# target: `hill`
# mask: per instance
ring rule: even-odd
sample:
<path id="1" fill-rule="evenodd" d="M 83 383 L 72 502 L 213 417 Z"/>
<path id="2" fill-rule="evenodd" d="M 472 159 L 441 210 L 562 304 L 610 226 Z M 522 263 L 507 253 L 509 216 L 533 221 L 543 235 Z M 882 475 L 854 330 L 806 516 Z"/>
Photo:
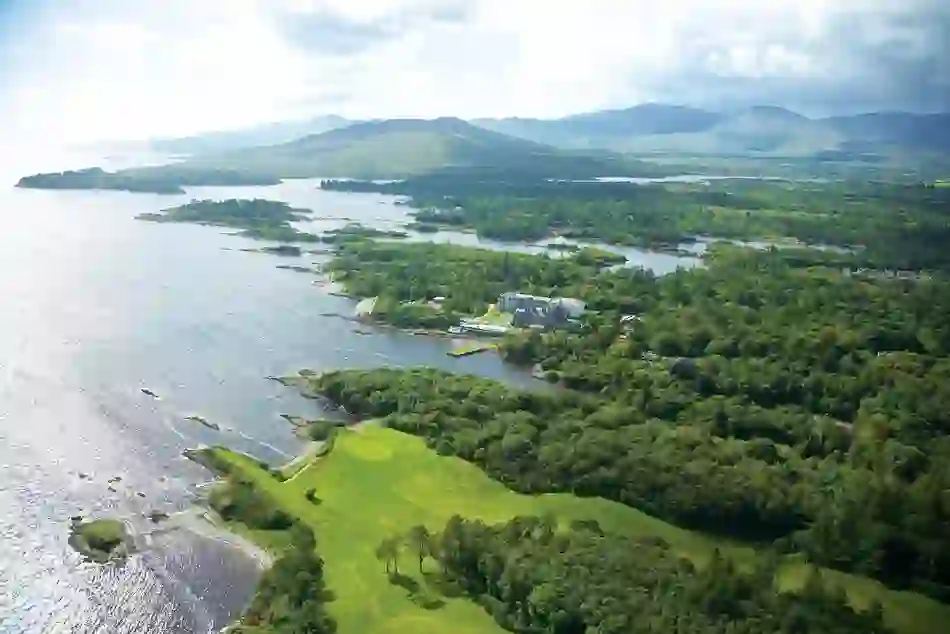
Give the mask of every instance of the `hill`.
<path id="1" fill-rule="evenodd" d="M 284 178 L 329 177 L 348 177 L 368 179 L 396 179 L 444 170 L 488 168 L 506 170 L 528 169 L 552 176 L 574 176 L 583 177 L 627 174 L 645 167 L 603 152 L 594 154 L 573 152 L 481 128 L 456 118 L 440 118 L 432 120 L 403 119 L 363 122 L 271 146 L 248 148 L 194 158 L 177 166 L 186 169 L 225 169 Z M 154 167 L 137 171 L 143 174 L 153 172 Z"/>
<path id="2" fill-rule="evenodd" d="M 814 119 L 777 106 L 759 106 L 728 112 L 714 112 L 676 105 L 645 104 L 626 109 L 586 113 L 553 120 L 527 119 L 482 119 L 475 122 L 489 129 L 564 148 L 600 148 L 614 151 L 638 153 L 676 153 L 695 154 L 847 157 L 867 153 L 929 152 L 950 153 L 950 114 L 924 115 L 904 112 L 878 113 Z"/>

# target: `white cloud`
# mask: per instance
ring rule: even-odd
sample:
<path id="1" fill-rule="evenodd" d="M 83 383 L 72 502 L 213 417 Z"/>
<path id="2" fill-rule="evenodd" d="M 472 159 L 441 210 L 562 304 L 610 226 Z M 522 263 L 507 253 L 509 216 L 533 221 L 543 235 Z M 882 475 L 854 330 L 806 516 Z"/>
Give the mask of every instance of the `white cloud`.
<path id="1" fill-rule="evenodd" d="M 21 138 L 61 138 L 76 142 L 185 133 L 290 117 L 334 113 L 355 117 L 386 116 L 489 115 L 556 116 L 571 112 L 655 100 L 677 101 L 697 93 L 696 78 L 805 80 L 851 73 L 875 74 L 842 41 L 841 25 L 854 16 L 874 13 L 881 19 L 863 22 L 862 37 L 875 46 L 897 43 L 900 55 L 924 57 L 928 41 L 916 36 L 918 25 L 886 19 L 940 6 L 923 0 L 894 3 L 881 0 L 489 0 L 150 0 L 91 0 L 81 3 L 60 2 L 22 23 L 3 45 L 17 62 L 4 81 L 0 110 Z M 679 82 L 693 82 L 681 91 Z"/>

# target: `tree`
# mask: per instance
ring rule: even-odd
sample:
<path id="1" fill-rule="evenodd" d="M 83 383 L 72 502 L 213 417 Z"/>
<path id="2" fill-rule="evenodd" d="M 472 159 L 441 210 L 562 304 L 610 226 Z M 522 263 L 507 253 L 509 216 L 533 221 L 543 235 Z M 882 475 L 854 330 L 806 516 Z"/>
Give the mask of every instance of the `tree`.
<path id="1" fill-rule="evenodd" d="M 309 553 L 316 549 L 316 542 L 315 537 L 311 529 L 305 525 L 296 521 L 290 530 L 290 540 L 293 547 L 298 550 Z"/>
<path id="2" fill-rule="evenodd" d="M 375 555 L 378 560 L 385 562 L 386 574 L 398 574 L 398 561 L 401 543 L 398 537 L 390 537 L 383 540 L 376 549 Z"/>
<path id="3" fill-rule="evenodd" d="M 432 536 L 426 527 L 420 524 L 412 527 L 408 532 L 406 539 L 407 544 L 418 557 L 419 569 L 420 573 L 422 572 L 424 559 L 428 556 L 432 554 Z"/>

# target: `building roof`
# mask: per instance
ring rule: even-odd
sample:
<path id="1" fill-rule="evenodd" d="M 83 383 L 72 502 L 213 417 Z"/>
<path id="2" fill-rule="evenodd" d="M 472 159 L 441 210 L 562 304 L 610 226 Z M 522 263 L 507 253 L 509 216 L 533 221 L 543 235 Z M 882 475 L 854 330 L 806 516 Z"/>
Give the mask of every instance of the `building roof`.
<path id="1" fill-rule="evenodd" d="M 518 292 L 505 292 L 507 293 L 502 293 L 501 297 L 512 299 L 528 299 L 546 302 L 553 301 L 550 297 L 537 296 Z"/>
<path id="2" fill-rule="evenodd" d="M 464 321 L 460 323 L 460 328 L 489 333 L 498 333 L 500 334 L 505 333 L 510 329 L 506 326 L 474 322 Z"/>

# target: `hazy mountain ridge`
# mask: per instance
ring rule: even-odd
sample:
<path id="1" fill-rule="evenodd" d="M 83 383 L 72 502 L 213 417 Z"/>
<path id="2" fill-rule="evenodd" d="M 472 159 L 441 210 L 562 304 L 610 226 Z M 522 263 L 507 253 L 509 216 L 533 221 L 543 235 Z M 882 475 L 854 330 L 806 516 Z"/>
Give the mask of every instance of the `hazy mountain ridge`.
<path id="1" fill-rule="evenodd" d="M 831 151 L 884 152 L 893 150 L 950 152 L 950 114 L 874 113 L 822 118 L 811 118 L 778 106 L 758 106 L 731 112 L 716 112 L 683 106 L 659 104 L 645 104 L 626 109 L 595 112 L 549 120 L 516 118 L 474 120 L 477 124 L 496 131 L 568 148 L 601 148 L 624 152 L 672 152 L 710 154 L 727 154 L 742 153 L 805 156 Z"/>
<path id="2" fill-rule="evenodd" d="M 397 179 L 457 170 L 490 172 L 503 180 L 511 172 L 543 178 L 590 178 L 600 176 L 666 176 L 683 170 L 638 160 L 633 156 L 651 154 L 800 158 L 808 160 L 858 162 L 903 161 L 915 157 L 950 156 L 950 114 L 924 115 L 905 113 L 882 113 L 813 119 L 780 107 L 762 106 L 722 114 L 678 105 L 647 104 L 627 109 L 580 114 L 554 120 L 526 119 L 478 119 L 474 124 L 451 116 L 434 119 L 397 119 L 350 122 L 337 116 L 311 120 L 310 126 L 338 126 L 325 131 L 275 143 L 269 141 L 294 133 L 296 124 L 278 125 L 189 137 L 188 145 L 229 149 L 201 153 L 171 165 L 124 170 L 108 175 L 107 181 L 78 174 L 39 174 L 20 180 L 21 187 L 82 189 L 115 188 L 133 191 L 177 191 L 183 186 L 215 184 L 222 181 L 270 183 L 286 178 L 332 178 Z M 229 144 L 253 141 L 267 143 L 233 149 Z"/>
<path id="3" fill-rule="evenodd" d="M 766 105 L 721 112 L 679 105 L 648 103 L 627 108 L 580 113 L 556 119 L 513 118 L 477 118 L 467 122 L 479 128 L 544 145 L 565 149 L 642 153 L 750 154 L 804 156 L 826 153 L 950 152 L 950 114 L 918 114 L 903 112 L 880 112 L 820 118 L 810 118 L 782 107 Z M 470 130 L 462 132 L 461 119 L 446 117 L 431 120 L 407 119 L 356 121 L 333 115 L 301 121 L 276 122 L 239 130 L 221 131 L 178 138 L 152 140 L 149 144 L 150 149 L 171 154 L 190 154 L 201 158 L 268 146 L 303 143 L 304 139 L 351 127 L 358 131 L 392 134 L 398 129 L 407 134 L 420 133 L 419 126 L 410 122 L 434 121 L 447 134 L 459 133 L 474 142 L 477 136 Z M 345 136 L 321 138 L 320 144 L 331 143 L 334 139 L 355 141 L 355 137 Z M 450 128 L 452 124 L 459 128 L 454 133 Z M 276 154 L 294 151 L 288 148 Z"/>
<path id="4" fill-rule="evenodd" d="M 143 143 L 152 151 L 170 154 L 192 155 L 230 151 L 242 148 L 276 144 L 291 141 L 307 135 L 317 134 L 348 125 L 352 121 L 336 115 L 327 115 L 299 121 L 273 122 L 239 129 L 215 131 L 180 137 L 153 139 Z"/>

